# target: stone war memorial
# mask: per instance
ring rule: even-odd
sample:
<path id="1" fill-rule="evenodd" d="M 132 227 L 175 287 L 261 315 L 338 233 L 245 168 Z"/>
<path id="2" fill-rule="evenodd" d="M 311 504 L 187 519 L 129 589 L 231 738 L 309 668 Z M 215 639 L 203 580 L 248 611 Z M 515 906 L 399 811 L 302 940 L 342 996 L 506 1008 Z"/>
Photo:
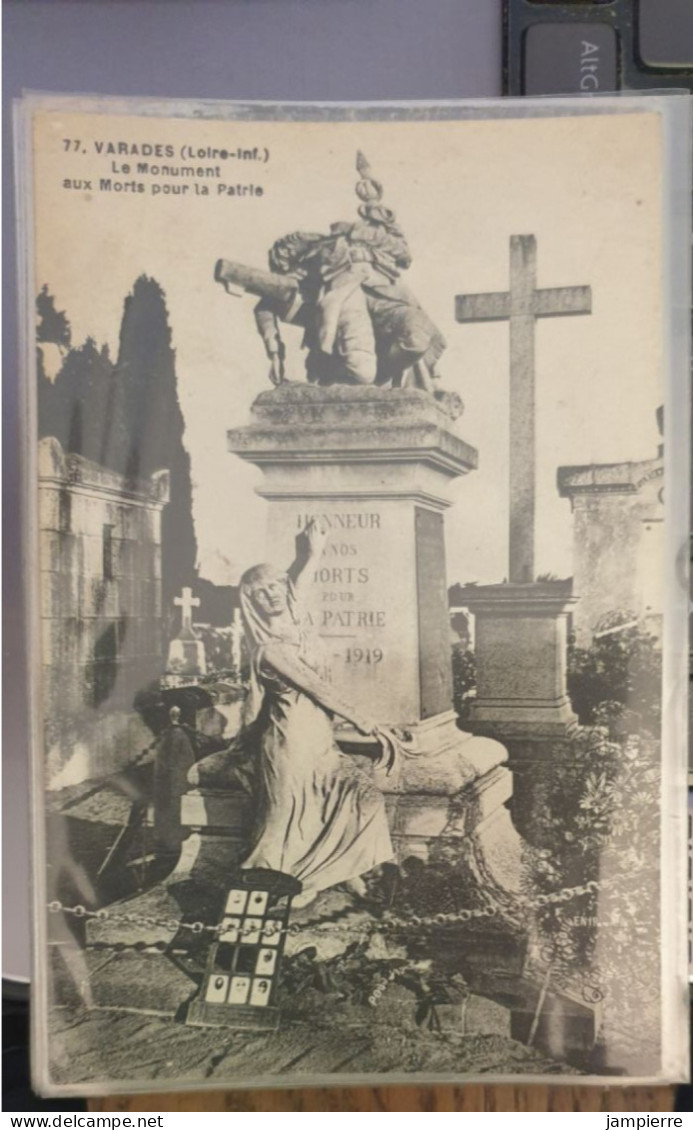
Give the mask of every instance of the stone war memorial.
<path id="1" fill-rule="evenodd" d="M 230 450 L 261 467 L 265 477 L 259 491 L 268 501 L 269 558 L 274 562 L 292 561 L 297 536 L 311 518 L 322 524 L 328 535 L 323 557 L 315 565 L 306 600 L 308 621 L 320 641 L 327 677 L 360 712 L 400 731 L 403 737 L 395 770 L 380 784 L 387 796 L 394 844 L 400 857 L 419 855 L 426 858 L 430 842 L 442 834 L 483 838 L 492 826 L 509 821 L 505 804 L 511 791 L 505 751 L 499 742 L 461 732 L 453 709 L 445 558 L 444 519 L 449 481 L 474 469 L 477 452 L 462 440 L 448 415 L 428 392 L 415 388 L 387 389 L 336 384 L 327 387 L 284 384 L 260 396 L 252 408 L 250 426 L 229 433 Z M 369 745 L 358 733 L 338 730 L 338 740 L 350 748 Z M 458 811 L 452 821 L 453 797 Z"/>
<path id="2" fill-rule="evenodd" d="M 635 500 L 618 547 L 657 590 L 642 525 L 659 520 L 653 498 L 662 464 L 600 463 L 571 436 L 570 456 L 546 443 L 545 335 L 550 322 L 555 342 L 575 318 L 590 327 L 599 290 L 587 256 L 575 262 L 537 213 L 534 235 L 499 208 L 487 263 L 480 242 L 454 256 L 454 271 L 426 244 L 436 204 L 391 156 L 346 145 L 312 159 L 326 178 L 296 187 L 244 231 L 230 224 L 190 246 L 210 313 L 203 345 L 198 313 L 186 314 L 171 276 L 170 329 L 163 286 L 145 278 L 145 298 L 158 310 L 158 348 L 143 333 L 145 365 L 162 367 L 172 401 L 152 414 L 152 430 L 177 421 L 176 475 L 128 479 L 42 439 L 42 529 L 50 552 L 47 682 L 51 707 L 60 712 L 60 635 L 84 612 L 91 632 L 113 639 L 113 695 L 100 675 L 99 715 L 104 733 L 127 711 L 131 744 L 114 762 L 92 752 L 89 771 L 58 779 L 49 824 L 69 863 L 50 864 L 48 929 L 55 1078 L 95 1081 L 108 1052 L 114 1080 L 145 1086 L 151 1077 L 222 1086 L 241 1078 L 360 1076 L 607 1075 L 637 1072 L 647 1057 L 621 1022 L 634 1016 L 632 984 L 637 981 L 649 1051 L 656 1036 L 652 992 L 659 966 L 621 903 L 657 854 L 656 836 L 643 818 L 635 830 L 617 814 L 617 797 L 629 789 L 626 810 L 641 817 L 656 784 L 653 722 L 618 700 L 619 687 L 602 685 L 586 624 L 613 611 L 618 552 L 604 589 L 600 543 L 621 494 Z M 557 539 L 570 576 L 541 574 L 547 477 L 564 524 Z M 102 588 L 63 565 L 67 528 L 84 560 L 96 560 Z M 129 367 L 101 352 L 89 364 L 104 367 L 113 388 Z M 198 391 L 198 364 L 214 370 L 213 396 Z M 170 515 L 188 535 L 181 569 Z M 451 626 L 450 592 L 466 626 L 461 640 Z M 500 245 L 510 272 L 492 292 Z M 138 329 L 124 320 L 120 338 L 133 351 Z M 486 322 L 491 326 L 484 354 L 471 337 Z M 616 619 L 620 661 L 631 642 Z M 155 565 L 151 578 L 136 564 L 148 553 Z"/>
<path id="3" fill-rule="evenodd" d="M 441 333 L 399 278 L 409 262 L 408 244 L 392 213 L 381 204 L 382 189 L 363 154 L 357 154 L 359 221 L 353 225 L 334 224 L 329 238 L 295 233 L 277 241 L 269 254 L 276 272 L 306 272 L 278 295 L 275 277 L 220 259 L 214 275 L 229 289 L 238 286 L 261 297 L 254 314 L 272 365 L 273 388 L 260 394 L 252 406 L 248 425 L 228 432 L 229 451 L 260 468 L 264 477 L 257 493 L 267 501 L 268 561 L 285 568 L 300 552 L 301 535 L 312 522 L 321 528 L 325 541 L 322 556 L 309 564 L 303 611 L 326 680 L 357 713 L 391 729 L 400 740 L 389 774 L 379 773 L 396 859 L 426 858 L 436 840 L 457 841 L 479 862 L 490 885 L 505 889 L 518 885 L 519 848 L 506 805 L 512 791 L 506 751 L 498 741 L 460 731 L 453 707 L 444 528 L 449 483 L 475 469 L 478 453 L 461 437 L 457 418 L 463 408 L 458 397 L 441 386 L 436 365 L 446 345 Z M 298 321 L 305 329 L 307 383 L 291 383 L 282 378 L 280 322 Z M 345 719 L 335 732 L 342 749 L 372 755 L 373 743 Z M 372 246 L 377 250 L 370 264 L 359 249 Z M 330 293 L 322 295 L 321 280 L 332 277 Z"/>

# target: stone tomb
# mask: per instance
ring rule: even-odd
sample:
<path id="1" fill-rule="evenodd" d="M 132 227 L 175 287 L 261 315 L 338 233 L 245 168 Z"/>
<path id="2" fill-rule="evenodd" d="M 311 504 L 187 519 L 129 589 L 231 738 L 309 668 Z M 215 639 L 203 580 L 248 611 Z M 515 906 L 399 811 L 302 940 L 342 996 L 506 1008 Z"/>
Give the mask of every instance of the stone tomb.
<path id="1" fill-rule="evenodd" d="M 389 778 L 379 774 L 378 783 L 387 796 L 394 841 L 400 854 L 426 855 L 430 839 L 445 835 L 464 838 L 473 833 L 486 839 L 491 857 L 502 840 L 511 788 L 505 749 L 497 742 L 460 732 L 452 706 L 451 651 L 444 541 L 444 510 L 451 504 L 446 491 L 451 481 L 475 468 L 478 454 L 456 434 L 450 419 L 432 396 L 422 390 L 335 386 L 327 388 L 287 383 L 260 395 L 252 407 L 250 425 L 229 432 L 229 450 L 261 468 L 265 478 L 257 492 L 268 501 L 268 561 L 288 568 L 296 555 L 296 538 L 311 517 L 318 517 L 331 534 L 322 559 L 315 568 L 306 601 L 307 614 L 321 642 L 325 672 L 360 715 L 407 731 L 407 752 Z M 336 736 L 353 753 L 367 742 L 348 727 L 339 727 Z"/>
<path id="2" fill-rule="evenodd" d="M 654 458 L 635 462 L 559 467 L 558 488 L 561 496 L 569 498 L 574 520 L 573 549 L 575 590 L 581 597 L 573 616 L 573 630 L 578 647 L 589 647 L 604 618 L 618 609 L 631 611 L 644 629 L 661 639 L 664 545 L 664 501 L 663 497 L 664 453 L 662 444 Z"/>
<path id="3" fill-rule="evenodd" d="M 163 668 L 163 643 L 161 635 L 161 514 L 169 499 L 169 472 L 163 469 L 145 480 L 129 480 L 79 455 L 64 451 L 57 439 L 46 436 L 38 446 L 38 534 L 39 538 L 42 689 L 47 787 L 57 790 L 122 769 L 152 738 L 131 706 L 138 691 L 160 675 Z"/>

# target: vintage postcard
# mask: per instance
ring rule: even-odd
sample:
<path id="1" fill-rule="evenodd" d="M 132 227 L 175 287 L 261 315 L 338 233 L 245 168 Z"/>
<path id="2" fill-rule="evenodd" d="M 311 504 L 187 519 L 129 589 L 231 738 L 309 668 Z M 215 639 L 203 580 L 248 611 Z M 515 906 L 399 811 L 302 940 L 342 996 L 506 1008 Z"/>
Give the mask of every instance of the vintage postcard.
<path id="1" fill-rule="evenodd" d="M 348 108 L 113 103 L 36 96 L 22 110 L 32 367 L 31 413 L 36 747 L 37 1084 L 81 1092 L 141 1088 L 469 1078 L 678 1079 L 686 1073 L 684 828 L 682 686 L 673 679 L 685 643 L 675 630 L 672 545 L 686 545 L 685 508 L 670 481 L 671 450 L 681 443 L 686 397 L 671 321 L 672 240 L 669 100 Z"/>

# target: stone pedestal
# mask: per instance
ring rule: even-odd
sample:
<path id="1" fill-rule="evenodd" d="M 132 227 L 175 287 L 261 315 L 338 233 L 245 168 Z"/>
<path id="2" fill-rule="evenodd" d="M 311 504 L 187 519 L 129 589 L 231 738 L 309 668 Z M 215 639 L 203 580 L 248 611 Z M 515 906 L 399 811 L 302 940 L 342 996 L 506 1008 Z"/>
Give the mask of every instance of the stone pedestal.
<path id="1" fill-rule="evenodd" d="M 505 749 L 496 742 L 460 732 L 452 707 L 451 642 L 447 596 L 443 513 L 449 505 L 448 483 L 476 467 L 477 453 L 456 434 L 451 421 L 434 398 L 421 390 L 287 384 L 261 394 L 252 406 L 250 425 L 229 431 L 229 450 L 262 469 L 265 479 L 257 492 L 269 502 L 267 560 L 285 568 L 295 559 L 297 536 L 314 515 L 330 532 L 323 559 L 314 567 L 306 598 L 307 617 L 322 645 L 325 672 L 357 712 L 379 723 L 404 727 L 410 735 L 408 751 L 391 777 L 377 779 L 387 799 L 393 837 L 400 855 L 426 855 L 429 842 L 442 836 L 468 838 L 493 821 L 510 827 L 505 804 L 511 792 Z M 339 742 L 354 753 L 360 743 L 356 733 L 339 728 Z M 500 825 L 489 839 L 503 840 Z"/>
<path id="2" fill-rule="evenodd" d="M 567 614 L 576 601 L 570 594 L 570 582 L 538 582 L 531 584 L 503 584 L 462 588 L 459 598 L 475 615 L 475 649 L 477 669 L 477 698 L 471 710 L 471 723 L 474 730 L 507 741 L 563 739 L 577 727 L 577 720 L 566 693 Z"/>
<path id="3" fill-rule="evenodd" d="M 511 809 L 515 827 L 524 838 L 535 844 L 543 826 L 541 816 L 546 804 L 547 771 L 557 758 L 568 753 L 578 722 L 568 698 L 566 677 L 568 613 L 576 602 L 570 593 L 570 581 L 462 587 L 457 596 L 475 616 L 475 648 L 477 675 L 477 696 L 470 713 L 470 724 L 474 731 L 501 740 L 509 751 L 513 782 Z"/>
<path id="4" fill-rule="evenodd" d="M 451 504 L 445 493 L 450 481 L 476 467 L 477 453 L 454 433 L 452 423 L 429 394 L 415 389 L 392 390 L 341 386 L 327 388 L 287 384 L 261 394 L 252 406 L 250 426 L 229 431 L 229 450 L 264 470 L 264 482 L 257 492 L 269 502 L 267 560 L 286 568 L 294 560 L 297 536 L 311 517 L 318 516 L 331 535 L 323 558 L 314 571 L 307 602 L 308 614 L 323 645 L 327 669 L 333 681 L 363 715 L 377 710 L 378 722 L 408 725 L 447 711 L 451 703 L 450 638 L 446 583 L 443 511 Z"/>

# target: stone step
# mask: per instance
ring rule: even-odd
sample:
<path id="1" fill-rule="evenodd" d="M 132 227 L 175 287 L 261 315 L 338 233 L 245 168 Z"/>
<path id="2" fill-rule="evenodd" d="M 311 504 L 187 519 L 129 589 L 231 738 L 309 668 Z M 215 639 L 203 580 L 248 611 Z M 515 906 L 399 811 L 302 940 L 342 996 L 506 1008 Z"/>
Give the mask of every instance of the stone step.
<path id="1" fill-rule="evenodd" d="M 198 993 L 200 981 L 189 974 L 166 955 L 126 950 L 122 952 L 114 952 L 111 960 L 105 963 L 103 951 L 95 951 L 90 956 L 90 962 L 94 962 L 94 972 L 91 977 L 93 1007 L 133 1011 L 182 1018 L 186 1004 Z M 100 966 L 96 961 L 100 956 L 102 960 Z"/>
<path id="2" fill-rule="evenodd" d="M 49 972 L 53 997 L 64 1005 L 94 1009 L 113 1009 L 165 1016 L 175 1017 L 188 1000 L 198 991 L 201 975 L 163 954 L 154 952 L 139 952 L 132 949 L 120 951 L 107 947 L 84 951 L 64 946 L 49 946 Z"/>

